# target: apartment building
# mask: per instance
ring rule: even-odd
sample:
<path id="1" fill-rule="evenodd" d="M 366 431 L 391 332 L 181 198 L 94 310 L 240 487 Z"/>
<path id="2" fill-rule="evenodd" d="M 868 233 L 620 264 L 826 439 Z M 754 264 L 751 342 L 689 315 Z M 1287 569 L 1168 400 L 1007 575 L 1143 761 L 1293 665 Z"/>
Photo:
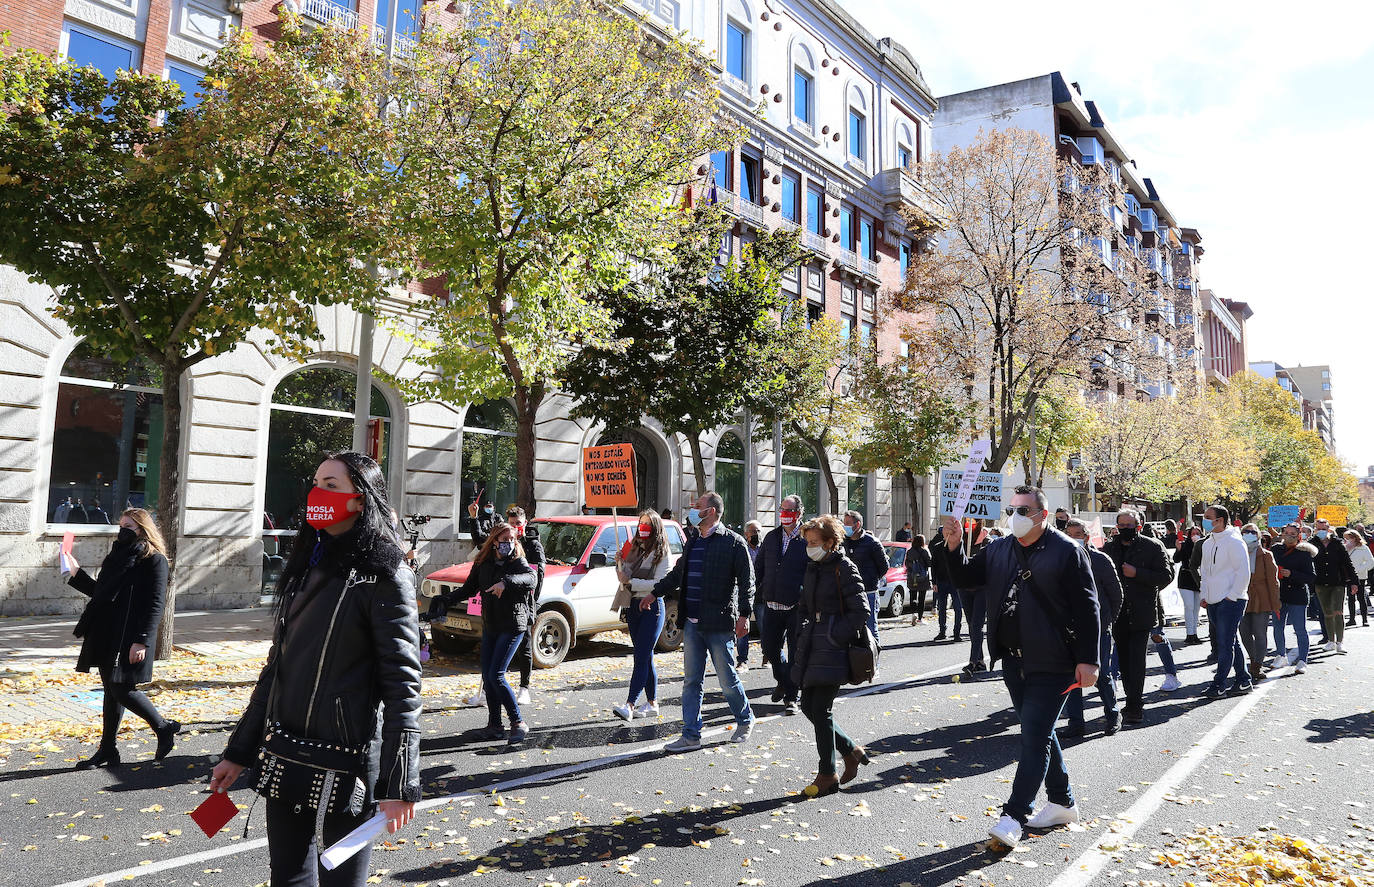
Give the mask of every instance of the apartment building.
<path id="1" fill-rule="evenodd" d="M 1312 405 L 1316 430 L 1329 450 L 1335 453 L 1334 407 L 1331 366 L 1325 365 L 1304 366 L 1299 365 L 1287 367 L 1290 376 L 1301 389 Z"/>
<path id="2" fill-rule="evenodd" d="M 833 0 L 625 0 L 648 28 L 681 31 L 718 57 L 721 108 L 747 126 L 748 137 L 734 149 L 703 161 L 701 198 L 724 204 L 737 218 L 734 249 L 767 228 L 799 228 L 811 259 L 784 284 L 815 316 L 834 316 L 846 332 L 894 353 L 904 347 L 879 313 L 881 291 L 898 283 L 916 245 L 903 226 L 902 208 L 932 209 L 919 184 L 905 169 L 929 152 L 935 99 L 911 53 L 888 38 L 878 38 Z M 0 456 L 0 614 L 75 612 L 82 600 L 59 583 L 52 567 L 63 532 L 75 532 L 82 562 L 92 562 L 114 534 L 105 520 L 125 506 L 156 502 L 162 413 L 159 390 L 141 368 L 119 365 L 86 347 L 46 310 L 53 290 L 0 266 L 0 384 L 6 389 L 0 431 L 8 445 Z M 326 449 L 348 447 L 353 427 L 353 377 L 359 362 L 363 323 L 347 308 L 320 310 L 321 340 L 306 361 L 285 360 L 257 340 L 197 365 L 185 383 L 180 605 L 188 608 L 251 605 L 303 502 L 304 483 L 288 442 L 309 437 Z M 510 403 L 410 403 L 378 376 L 373 383 L 368 438 L 401 511 L 430 514 L 420 560 L 437 567 L 465 555 L 464 509 L 479 491 L 500 507 L 514 500 L 514 411 Z M 176 80 L 191 95 L 208 59 L 234 26 L 270 40 L 277 31 L 276 0 L 40 0 L 23 11 L 0 4 L 0 29 L 14 32 L 14 45 L 67 56 L 105 71 L 135 70 Z M 855 508 L 881 536 L 907 517 L 887 475 L 853 473 L 844 454 L 819 452 L 777 429 L 763 444 L 747 415 L 703 440 L 709 483 L 725 495 L 729 524 L 756 517 L 771 526 L 781 497 L 802 494 L 809 513 Z M 535 492 L 543 514 L 575 513 L 581 505 L 580 447 L 629 440 L 638 454 L 642 505 L 678 510 L 695 487 L 687 444 L 646 419 L 634 429 L 570 419 L 571 402 L 553 396 L 539 414 Z M 395 1 L 399 48 L 415 31 L 419 0 L 286 0 L 316 26 L 389 22 Z M 379 327 L 372 351 L 377 369 L 404 377 L 414 346 Z M 838 482 L 838 501 L 826 501 L 819 460 L 828 460 Z"/>
<path id="3" fill-rule="evenodd" d="M 1202 346 L 1205 377 L 1209 385 L 1224 389 L 1229 379 L 1247 368 L 1245 331 L 1247 322 L 1254 312 L 1246 303 L 1219 298 L 1211 289 L 1202 289 L 1199 294 L 1203 315 L 1203 333 Z"/>

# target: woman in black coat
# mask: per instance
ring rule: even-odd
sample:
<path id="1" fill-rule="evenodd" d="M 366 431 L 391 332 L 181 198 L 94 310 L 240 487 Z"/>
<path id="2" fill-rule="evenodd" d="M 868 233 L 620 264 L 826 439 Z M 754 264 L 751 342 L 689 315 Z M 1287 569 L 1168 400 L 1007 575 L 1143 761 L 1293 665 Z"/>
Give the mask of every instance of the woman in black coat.
<path id="1" fill-rule="evenodd" d="M 855 777 L 859 766 L 870 761 L 866 751 L 854 743 L 834 722 L 833 707 L 838 691 L 849 679 L 848 642 L 868 625 L 868 598 L 858 567 L 846 557 L 841 546 L 842 524 L 831 514 L 810 520 L 803 528 L 808 560 L 798 610 L 800 622 L 796 659 L 792 667 L 793 682 L 801 688 L 800 708 L 814 726 L 819 757 L 818 775 L 802 792 L 809 797 L 832 794 Z M 834 758 L 837 747 L 846 763 L 842 776 L 836 777 Z"/>
<path id="2" fill-rule="evenodd" d="M 538 575 L 525 559 L 521 541 L 512 525 L 503 521 L 492 527 L 475 560 L 467 579 L 457 594 L 457 600 L 464 601 L 481 594 L 482 636 L 480 654 L 482 681 L 488 708 L 488 725 L 479 735 L 480 739 L 491 740 L 507 738 L 510 745 L 518 745 L 528 736 L 529 728 L 521 715 L 516 697 L 505 675 L 511 662 L 535 617 L 534 593 Z M 508 735 L 502 728 L 501 711 L 504 706 L 512 727 Z"/>
<path id="3" fill-rule="evenodd" d="M 95 754 L 77 764 L 77 769 L 120 766 L 120 758 L 115 739 L 126 708 L 147 721 L 157 737 L 157 761 L 169 754 L 181 724 L 164 719 L 137 685 L 152 680 L 153 654 L 165 605 L 168 570 L 164 541 L 151 515 L 145 509 L 127 509 L 119 519 L 120 532 L 94 579 L 71 556 L 69 585 L 90 598 L 73 632 L 83 642 L 76 669 L 84 673 L 96 667 L 104 689 L 102 738 Z"/>
<path id="4" fill-rule="evenodd" d="M 362 885 L 367 877 L 372 842 L 330 872 L 319 863 L 319 849 L 333 844 L 380 811 L 392 833 L 411 822 L 420 793 L 420 739 L 421 683 L 415 582 L 391 523 L 385 480 L 376 461 L 358 452 L 330 455 L 317 469 L 301 526 L 277 588 L 279 596 L 272 647 L 247 706 L 211 776 L 210 791 L 227 792 L 247 766 L 258 767 L 256 791 L 266 799 L 266 827 L 272 884 Z"/>

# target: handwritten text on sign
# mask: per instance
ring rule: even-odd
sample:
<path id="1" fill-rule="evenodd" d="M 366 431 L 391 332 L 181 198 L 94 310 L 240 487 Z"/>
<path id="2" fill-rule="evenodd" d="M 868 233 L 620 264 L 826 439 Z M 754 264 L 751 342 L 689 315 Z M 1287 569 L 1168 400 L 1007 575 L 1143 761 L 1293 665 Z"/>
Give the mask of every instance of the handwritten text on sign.
<path id="1" fill-rule="evenodd" d="M 635 508 L 639 504 L 635 483 L 634 454 L 632 444 L 625 443 L 583 448 L 583 474 L 585 503 L 592 508 Z"/>
<path id="2" fill-rule="evenodd" d="M 940 516 L 968 517 L 989 519 L 997 517 L 1000 511 L 1002 499 L 1002 483 L 1003 477 L 1001 473 L 980 472 L 968 497 L 963 515 L 953 514 L 959 494 L 964 473 L 956 469 L 943 469 L 941 473 L 940 496 Z"/>

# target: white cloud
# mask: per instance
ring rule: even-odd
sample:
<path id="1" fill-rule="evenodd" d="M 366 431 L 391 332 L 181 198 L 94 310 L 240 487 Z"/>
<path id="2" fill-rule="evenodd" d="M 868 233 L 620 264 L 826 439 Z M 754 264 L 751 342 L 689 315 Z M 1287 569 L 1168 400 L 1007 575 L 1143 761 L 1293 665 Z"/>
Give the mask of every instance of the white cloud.
<path id="1" fill-rule="evenodd" d="M 843 0 L 845 6 L 876 35 L 892 37 L 910 48 L 937 96 L 1059 71 L 1082 87 L 1183 225 L 1200 229 L 1206 249 L 1199 280 L 1222 296 L 1249 302 L 1256 313 L 1249 326 L 1249 358 L 1291 364 L 1332 364 L 1338 448 L 1363 471 L 1374 463 L 1374 385 L 1369 374 L 1374 312 L 1364 259 L 1369 218 L 1374 212 L 1374 178 L 1367 173 L 1368 146 L 1374 142 L 1374 16 L 1360 3 L 1326 4 L 1307 13 L 1273 4 L 1163 2 L 1146 5 L 983 2 L 974 6 L 889 0 Z"/>

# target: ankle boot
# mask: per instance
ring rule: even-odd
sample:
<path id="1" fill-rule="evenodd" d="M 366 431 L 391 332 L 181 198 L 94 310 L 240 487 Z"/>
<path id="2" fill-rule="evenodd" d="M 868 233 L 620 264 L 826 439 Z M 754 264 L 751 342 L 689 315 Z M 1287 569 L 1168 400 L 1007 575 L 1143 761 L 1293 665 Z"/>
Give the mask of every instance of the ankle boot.
<path id="1" fill-rule="evenodd" d="M 855 748 L 849 753 L 842 756 L 845 766 L 839 778 L 839 784 L 844 785 L 852 781 L 857 775 L 859 767 L 870 763 L 870 759 L 865 749 L 861 746 Z"/>
<path id="2" fill-rule="evenodd" d="M 154 760 L 162 760 L 173 749 L 175 738 L 182 726 L 178 721 L 169 721 L 159 730 L 155 731 L 157 738 L 157 746 Z"/>
<path id="3" fill-rule="evenodd" d="M 113 769 L 122 766 L 117 748 L 112 746 L 101 746 L 90 758 L 80 761 L 76 766 L 76 770 L 90 770 L 104 766 Z"/>
<path id="4" fill-rule="evenodd" d="M 833 774 L 818 774 L 810 785 L 805 787 L 802 792 L 804 797 L 813 798 L 833 794 L 839 792 L 839 779 Z"/>

